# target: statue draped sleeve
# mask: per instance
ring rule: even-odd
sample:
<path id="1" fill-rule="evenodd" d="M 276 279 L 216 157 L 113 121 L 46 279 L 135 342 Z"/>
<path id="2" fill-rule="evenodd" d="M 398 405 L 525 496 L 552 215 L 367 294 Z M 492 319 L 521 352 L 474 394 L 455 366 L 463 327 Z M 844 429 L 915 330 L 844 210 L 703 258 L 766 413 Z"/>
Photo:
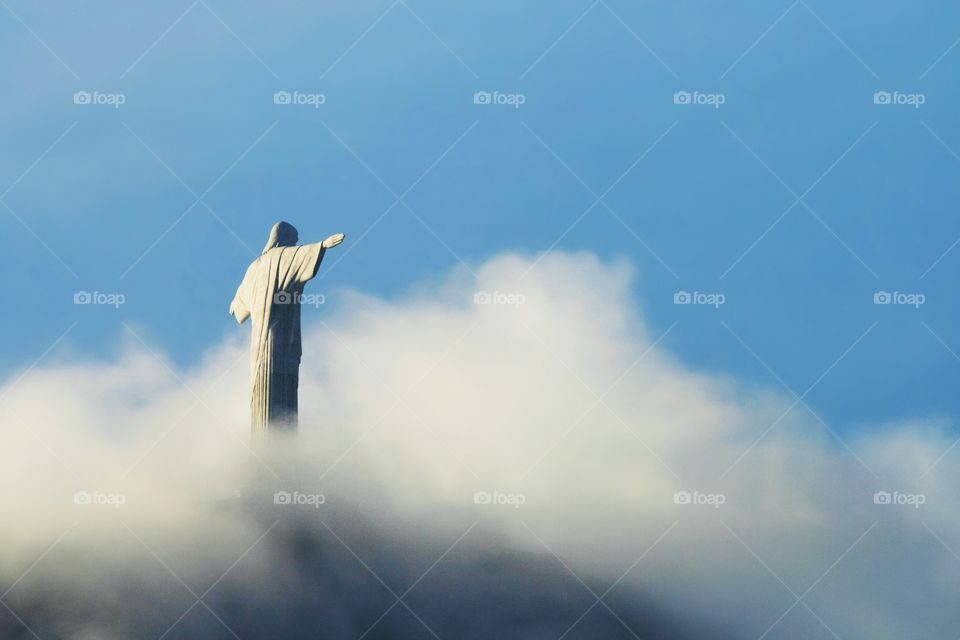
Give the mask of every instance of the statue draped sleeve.
<path id="1" fill-rule="evenodd" d="M 283 247 L 281 256 L 280 266 L 284 276 L 277 281 L 278 288 L 288 290 L 292 287 L 301 286 L 314 277 L 318 269 L 325 251 L 320 242 L 292 247 Z"/>
<path id="2" fill-rule="evenodd" d="M 255 262 L 249 266 L 230 306 L 229 313 L 234 316 L 238 323 L 241 324 L 251 315 L 251 303 L 253 295 L 253 286 L 251 274 L 255 269 L 257 262 Z"/>

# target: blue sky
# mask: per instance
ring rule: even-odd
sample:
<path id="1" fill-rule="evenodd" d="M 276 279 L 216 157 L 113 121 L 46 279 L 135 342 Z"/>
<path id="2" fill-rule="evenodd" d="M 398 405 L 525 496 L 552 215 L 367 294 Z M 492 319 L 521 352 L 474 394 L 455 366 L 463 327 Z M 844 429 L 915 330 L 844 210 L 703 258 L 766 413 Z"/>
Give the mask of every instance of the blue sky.
<path id="1" fill-rule="evenodd" d="M 504 251 L 584 250 L 634 264 L 638 305 L 654 331 L 672 329 L 662 343 L 692 366 L 730 375 L 751 384 L 791 388 L 838 430 L 917 417 L 953 417 L 960 413 L 958 300 L 954 279 L 960 257 L 957 201 L 960 191 L 960 126 L 957 122 L 960 8 L 947 3 L 699 2 L 558 1 L 553 3 L 388 1 L 274 6 L 212 2 L 72 5 L 6 0 L 0 11 L 3 152 L 0 163 L 0 232 L 8 243 L 0 294 L 7 303 L 0 335 L 3 375 L 14 376 L 55 345 L 45 358 L 112 358 L 129 338 L 122 323 L 137 327 L 153 346 L 184 366 L 237 328 L 226 312 L 236 286 L 276 219 L 288 219 L 308 241 L 342 230 L 348 242 L 325 262 L 316 292 L 350 288 L 387 296 Z M 72 304 L 78 290 L 122 293 L 127 301 L 120 309 Z M 722 293 L 722 307 L 673 304 L 677 291 Z M 278 90 L 325 96 L 320 107 L 273 104 Z M 523 94 L 522 106 L 473 104 L 477 91 Z M 877 291 L 923 294 L 922 306 L 873 304 Z M 123 95 L 122 106 L 73 104 L 78 90 Z M 723 105 L 674 104 L 677 91 L 722 96 Z M 907 101 L 924 104 L 874 104 L 877 90 Z"/>

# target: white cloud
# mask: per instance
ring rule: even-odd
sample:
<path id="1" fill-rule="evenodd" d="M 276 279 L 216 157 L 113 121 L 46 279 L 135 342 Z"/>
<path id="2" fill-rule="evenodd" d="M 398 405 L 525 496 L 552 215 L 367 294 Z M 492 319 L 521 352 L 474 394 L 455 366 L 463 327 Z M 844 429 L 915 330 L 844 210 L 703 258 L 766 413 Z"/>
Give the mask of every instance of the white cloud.
<path id="1" fill-rule="evenodd" d="M 61 542 L 63 548 L 102 554 L 106 538 L 115 554 L 143 552 L 124 523 L 184 575 L 225 568 L 263 530 L 257 518 L 228 506 L 271 486 L 323 491 L 331 507 L 352 507 L 387 531 L 416 531 L 453 540 L 475 520 L 507 546 L 542 552 L 544 543 L 582 576 L 599 576 L 602 592 L 667 532 L 624 579 L 623 587 L 639 587 L 676 611 L 752 638 L 765 632 L 813 584 L 813 590 L 769 631 L 770 639 L 835 632 L 841 637 L 935 637 L 957 623 L 950 601 L 960 564 L 943 545 L 960 551 L 960 527 L 951 496 L 957 477 L 951 454 L 921 478 L 952 442 L 940 425 L 921 422 L 865 429 L 842 445 L 803 406 L 792 409 L 793 398 L 691 370 L 657 342 L 664 330 L 648 327 L 630 295 L 631 271 L 626 263 L 606 264 L 585 253 L 542 257 L 498 256 L 479 267 L 480 284 L 459 271 L 394 301 L 343 291 L 334 314 L 306 310 L 305 356 L 301 377 L 301 430 L 290 451 L 248 450 L 246 427 L 246 334 L 211 350 L 195 370 L 173 373 L 135 340 L 117 363 L 41 366 L 3 389 L 0 476 L 5 517 L 0 522 L 0 572 L 13 580 L 73 522 L 80 522 Z M 71 499 L 76 490 L 122 493 L 124 506 L 79 508 Z M 877 490 L 925 496 L 923 506 L 873 504 Z M 523 498 L 498 505 L 473 504 L 476 491 Z M 505 294 L 504 304 L 475 304 L 477 290 Z M 706 504 L 675 505 L 674 493 L 684 491 Z M 212 541 L 193 563 L 197 537 Z"/>

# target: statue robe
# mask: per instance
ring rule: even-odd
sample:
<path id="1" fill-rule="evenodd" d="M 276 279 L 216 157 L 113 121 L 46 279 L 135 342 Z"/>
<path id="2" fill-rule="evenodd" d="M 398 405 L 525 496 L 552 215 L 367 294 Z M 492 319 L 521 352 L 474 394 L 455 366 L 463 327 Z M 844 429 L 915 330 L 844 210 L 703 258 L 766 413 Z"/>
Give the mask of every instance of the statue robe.
<path id="1" fill-rule="evenodd" d="M 301 341 L 300 300 L 305 283 L 315 276 L 325 251 L 320 243 L 297 246 L 276 246 L 266 249 L 263 254 L 249 266 L 231 304 L 230 313 L 242 324 L 248 317 L 252 319 L 251 366 L 251 425 L 254 433 L 277 427 L 295 429 L 297 424 L 299 367 L 302 351 Z"/>

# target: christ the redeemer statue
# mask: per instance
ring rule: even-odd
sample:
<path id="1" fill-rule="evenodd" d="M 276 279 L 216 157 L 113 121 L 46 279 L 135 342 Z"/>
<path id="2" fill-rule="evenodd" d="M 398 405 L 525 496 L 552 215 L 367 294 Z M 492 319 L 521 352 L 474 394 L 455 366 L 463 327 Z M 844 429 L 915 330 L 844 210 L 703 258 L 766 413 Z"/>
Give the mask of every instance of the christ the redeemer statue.
<path id="1" fill-rule="evenodd" d="M 272 229 L 262 255 L 249 266 L 230 307 L 230 312 L 241 325 L 247 318 L 252 318 L 251 367 L 251 427 L 255 434 L 278 428 L 295 429 L 297 424 L 299 367 L 301 356 L 301 317 L 300 302 L 305 283 L 315 276 L 326 250 L 342 243 L 345 236 L 340 232 L 319 243 L 297 245 L 298 231 L 288 222 L 278 222 Z"/>

